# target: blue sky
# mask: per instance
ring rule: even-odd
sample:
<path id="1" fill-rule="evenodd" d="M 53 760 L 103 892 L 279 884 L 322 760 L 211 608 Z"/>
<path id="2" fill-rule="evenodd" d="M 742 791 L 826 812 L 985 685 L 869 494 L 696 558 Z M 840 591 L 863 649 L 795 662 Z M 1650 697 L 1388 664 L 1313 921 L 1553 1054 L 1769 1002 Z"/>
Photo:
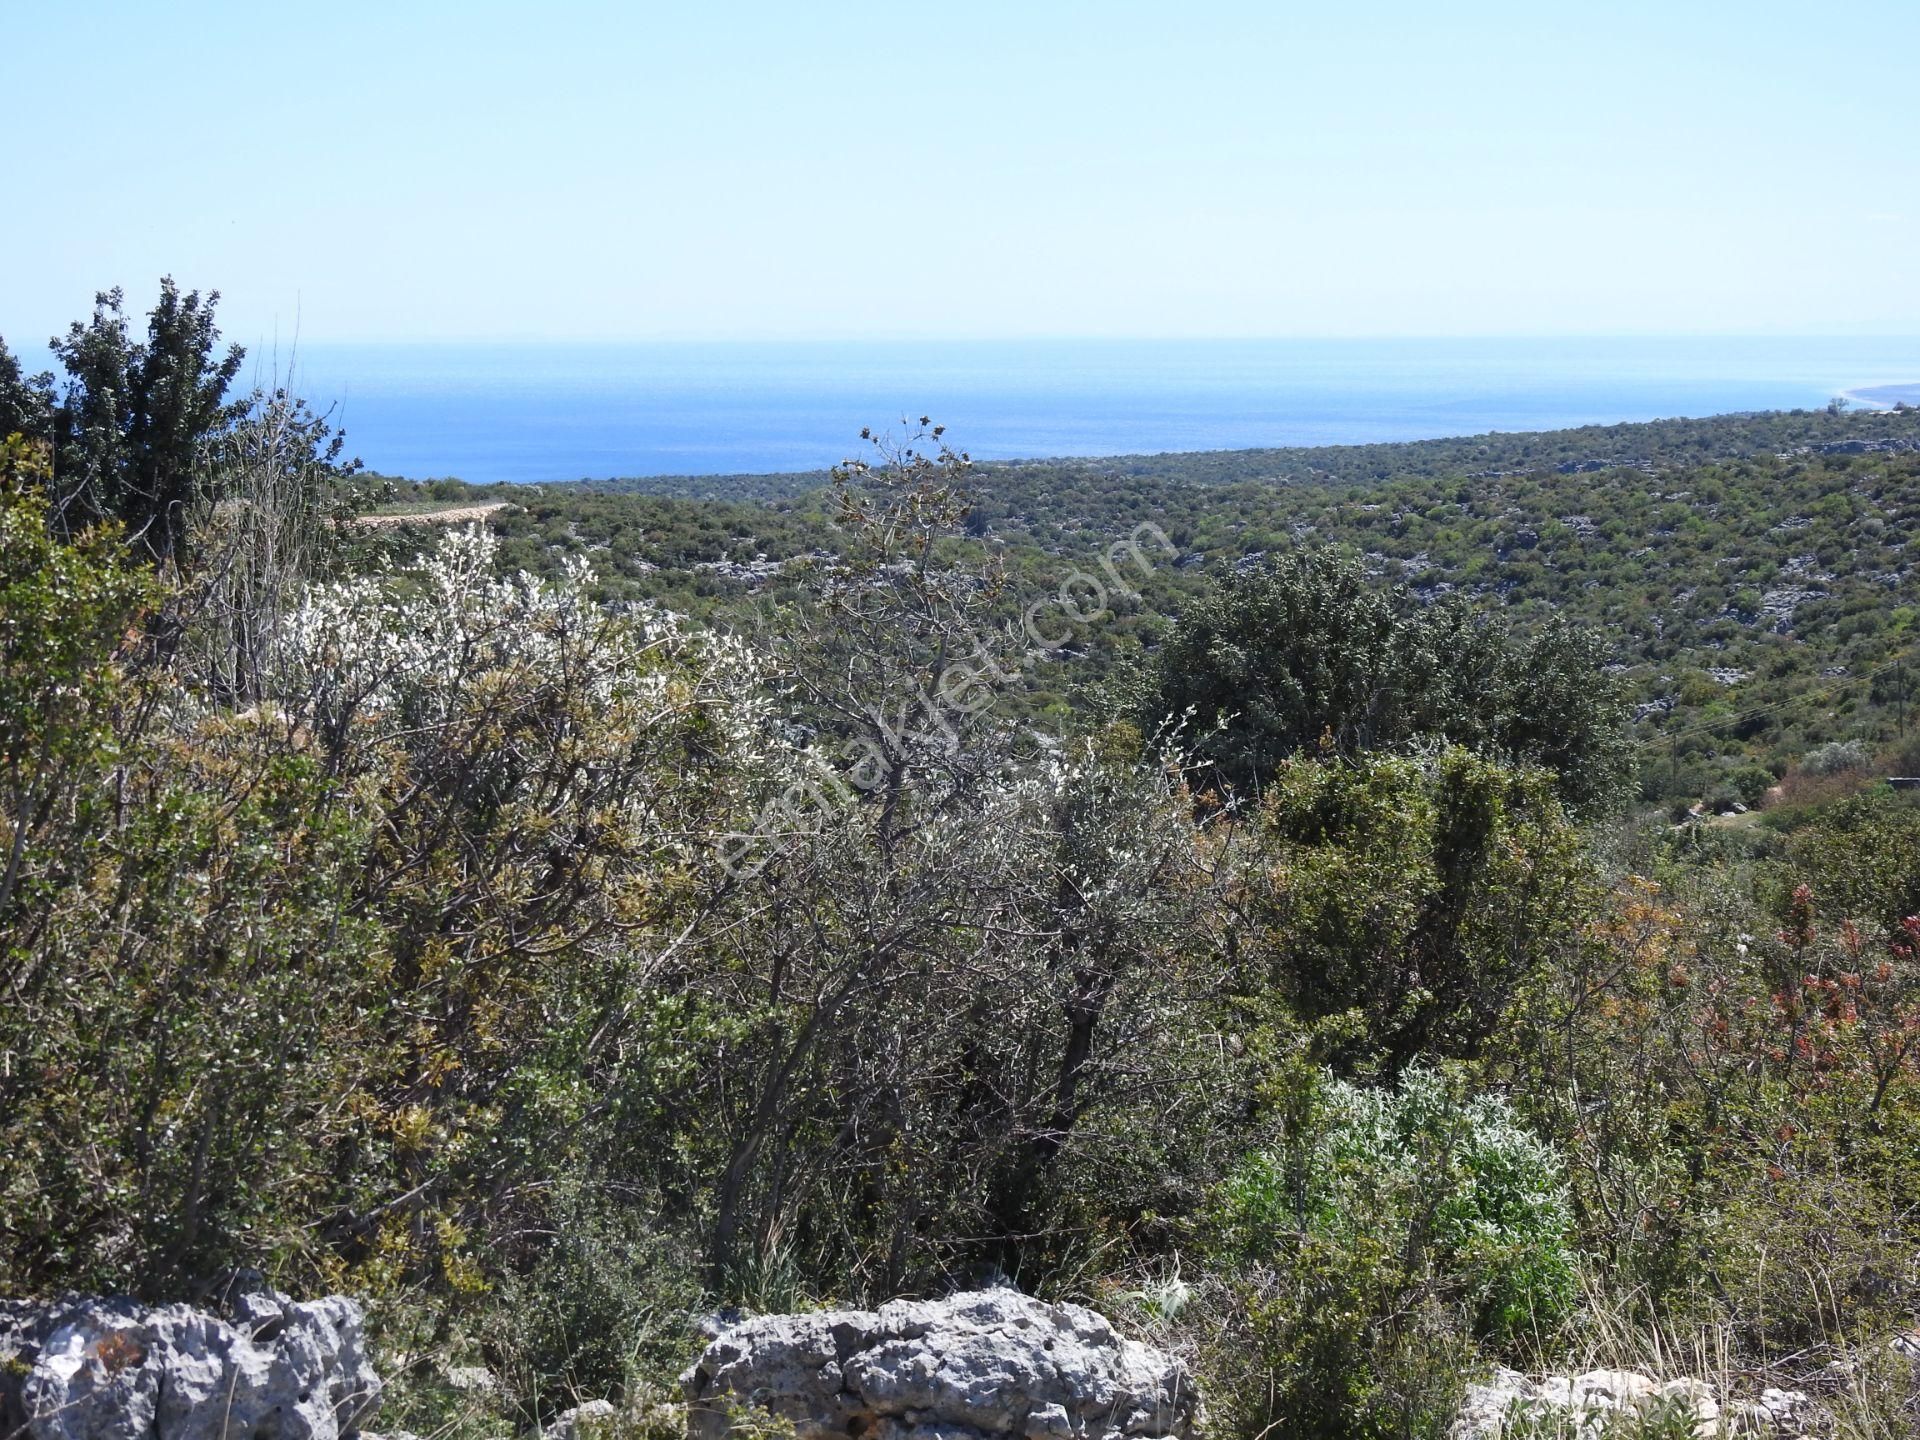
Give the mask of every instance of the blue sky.
<path id="1" fill-rule="evenodd" d="M 8 219 L 0 228 L 0 335 L 30 355 L 101 286 L 122 282 L 144 304 L 161 272 L 220 290 L 233 337 L 321 340 L 1697 333 L 1920 334 L 1919 4 L 1550 3 L 785 4 L 183 3 L 0 0 L 0 106 Z"/>

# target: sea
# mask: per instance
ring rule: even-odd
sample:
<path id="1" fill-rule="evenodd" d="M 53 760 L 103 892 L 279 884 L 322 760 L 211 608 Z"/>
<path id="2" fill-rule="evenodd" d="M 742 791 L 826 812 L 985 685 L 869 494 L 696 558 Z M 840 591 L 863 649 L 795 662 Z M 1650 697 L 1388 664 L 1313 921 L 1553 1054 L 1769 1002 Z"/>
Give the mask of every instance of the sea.
<path id="1" fill-rule="evenodd" d="M 861 451 L 860 430 L 903 432 L 929 416 L 952 444 L 979 459 L 1037 458 L 1391 441 L 1822 405 L 1846 393 L 1869 405 L 1920 399 L 1920 338 L 1692 338 L 1442 339 L 559 344 L 302 344 L 294 354 L 254 351 L 257 377 L 287 380 L 346 429 L 348 450 L 376 472 L 419 479 L 452 476 L 479 483 L 817 471 Z"/>

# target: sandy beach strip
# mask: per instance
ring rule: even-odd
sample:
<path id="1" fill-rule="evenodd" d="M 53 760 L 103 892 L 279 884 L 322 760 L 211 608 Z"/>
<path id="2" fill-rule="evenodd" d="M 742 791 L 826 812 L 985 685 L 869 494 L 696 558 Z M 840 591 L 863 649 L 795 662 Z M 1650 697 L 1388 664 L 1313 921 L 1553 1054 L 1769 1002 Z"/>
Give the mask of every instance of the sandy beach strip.
<path id="1" fill-rule="evenodd" d="M 1920 380 L 1915 381 L 1862 386 L 1840 392 L 1844 398 L 1875 409 L 1891 409 L 1900 404 L 1920 407 Z"/>

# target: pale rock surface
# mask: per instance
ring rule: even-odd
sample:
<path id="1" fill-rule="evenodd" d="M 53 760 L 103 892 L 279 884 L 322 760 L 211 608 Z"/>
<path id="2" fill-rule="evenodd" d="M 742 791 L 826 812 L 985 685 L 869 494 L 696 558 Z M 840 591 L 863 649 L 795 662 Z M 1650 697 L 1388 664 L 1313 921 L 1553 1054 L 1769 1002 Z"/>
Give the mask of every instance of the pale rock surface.
<path id="1" fill-rule="evenodd" d="M 1768 1387 L 1762 1391 L 1758 1400 L 1729 1406 L 1730 1429 L 1737 1435 L 1789 1434 L 1797 1432 L 1809 1409 L 1809 1397 L 1802 1391 Z"/>
<path id="2" fill-rule="evenodd" d="M 605 1430 L 617 1413 L 616 1407 L 609 1401 L 597 1398 L 559 1413 L 542 1431 L 543 1440 L 588 1440 L 598 1430 Z"/>
<path id="3" fill-rule="evenodd" d="M 962 1293 L 936 1301 L 895 1301 L 870 1312 L 848 1310 L 751 1318 L 723 1330 L 682 1378 L 693 1440 L 722 1440 L 730 1428 L 730 1412 L 744 1404 L 793 1423 L 799 1440 L 1188 1440 L 1199 1420 L 1199 1396 L 1177 1359 L 1118 1334 L 1105 1318 L 1084 1307 L 1035 1300 L 1007 1287 Z"/>
<path id="4" fill-rule="evenodd" d="M 1548 1376 L 1537 1382 L 1515 1371 L 1498 1367 L 1486 1381 L 1470 1385 L 1450 1431 L 1451 1440 L 1499 1440 L 1512 1420 L 1531 1417 L 1567 1419 L 1580 1434 L 1601 1434 L 1609 1417 L 1620 1412 L 1679 1411 L 1690 1416 L 1698 1440 L 1717 1440 L 1724 1435 L 1766 1437 L 1773 1440 L 1800 1435 L 1809 1415 L 1808 1397 L 1800 1391 L 1764 1390 L 1757 1401 L 1722 1404 L 1711 1385 L 1699 1379 L 1683 1378 L 1661 1383 L 1634 1371 L 1599 1370 L 1577 1375 Z"/>
<path id="5" fill-rule="evenodd" d="M 1506 1421 L 1521 1405 L 1539 1400 L 1539 1388 L 1525 1375 L 1505 1367 L 1497 1367 L 1486 1381 L 1469 1385 L 1450 1431 L 1451 1440 L 1493 1440 L 1501 1434 Z"/>
<path id="6" fill-rule="evenodd" d="M 497 1379 L 489 1369 L 482 1365 L 456 1365 L 445 1368 L 444 1375 L 449 1386 L 457 1390 L 485 1394 L 495 1393 L 499 1389 Z"/>
<path id="7" fill-rule="evenodd" d="M 123 1299 L 68 1299 L 50 1302 L 0 1302 L 0 1434 L 11 1440 L 353 1440 L 376 1408 L 382 1386 L 366 1355 L 361 1307 L 342 1296 L 299 1304 L 271 1291 L 258 1290 L 229 1300 L 229 1320 L 182 1304 L 151 1308 Z"/>

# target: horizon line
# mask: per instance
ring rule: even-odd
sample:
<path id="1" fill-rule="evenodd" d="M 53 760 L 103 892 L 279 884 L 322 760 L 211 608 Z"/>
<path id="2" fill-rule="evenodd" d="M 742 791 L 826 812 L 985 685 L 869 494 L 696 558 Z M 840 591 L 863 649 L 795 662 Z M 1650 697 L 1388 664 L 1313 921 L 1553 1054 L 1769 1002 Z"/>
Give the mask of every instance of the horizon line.
<path id="1" fill-rule="evenodd" d="M 1421 343 L 1596 341 L 1907 341 L 1920 342 L 1920 329 L 1875 331 L 1836 330 L 1776 331 L 1734 330 L 1641 331 L 1563 331 L 1180 334 L 1131 333 L 963 334 L 907 332 L 892 333 L 720 335 L 670 334 L 630 336 L 505 334 L 395 336 L 391 335 L 299 337 L 287 344 L 295 350 L 315 345 L 404 346 L 512 345 L 547 346 L 715 345 L 1072 344 Z M 279 337 L 235 343 L 281 348 Z"/>

